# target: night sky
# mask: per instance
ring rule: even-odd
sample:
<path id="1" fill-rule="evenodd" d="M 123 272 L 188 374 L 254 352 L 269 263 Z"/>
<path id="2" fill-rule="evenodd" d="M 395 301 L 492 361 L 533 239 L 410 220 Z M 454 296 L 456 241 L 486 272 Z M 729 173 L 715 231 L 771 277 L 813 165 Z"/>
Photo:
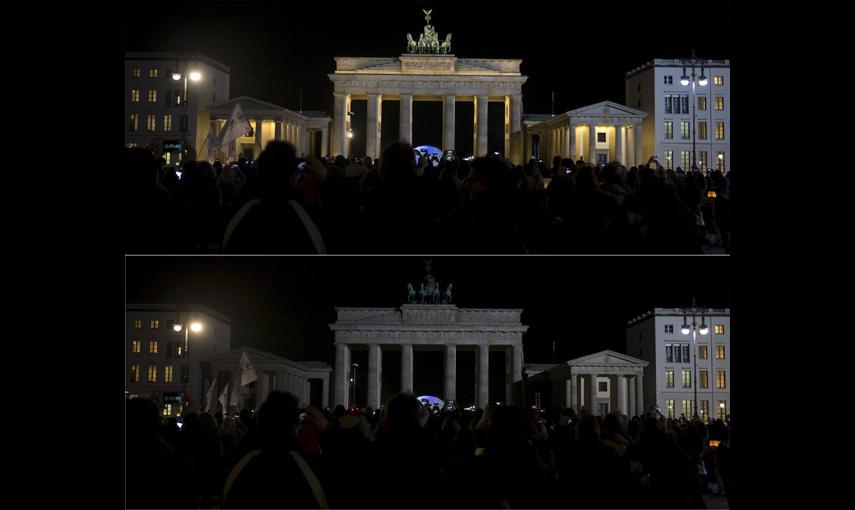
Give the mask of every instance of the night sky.
<path id="1" fill-rule="evenodd" d="M 556 340 L 556 361 L 564 361 L 605 349 L 625 351 L 625 321 L 654 307 L 689 306 L 694 295 L 699 306 L 731 307 L 731 285 L 727 257 L 433 257 L 432 272 L 443 288 L 451 281 L 455 290 L 454 304 L 461 307 L 480 308 L 503 307 L 523 309 L 522 321 L 531 327 L 523 338 L 526 363 L 548 363 L 552 361 L 552 339 Z M 417 289 L 426 271 L 421 257 L 126 257 L 126 300 L 130 303 L 197 303 L 206 305 L 232 318 L 232 348 L 248 345 L 292 359 L 319 360 L 334 364 L 333 334 L 326 325 L 335 321 L 335 306 L 396 307 L 406 302 L 406 283 L 413 283 Z"/>
<path id="2" fill-rule="evenodd" d="M 231 97 L 248 95 L 297 111 L 302 87 L 304 110 L 332 111 L 332 85 L 326 74 L 334 71 L 334 56 L 394 57 L 404 52 L 407 32 L 417 38 L 425 23 L 422 8 L 433 9 L 431 23 L 443 38 L 450 31 L 454 55 L 467 58 L 523 58 L 522 73 L 530 77 L 523 87 L 523 113 L 551 113 L 551 92 L 555 90 L 555 113 L 606 100 L 624 103 L 624 72 L 654 58 L 686 58 L 694 47 L 698 56 L 714 59 L 735 57 L 729 35 L 734 24 L 730 1 L 701 2 L 579 1 L 524 2 L 502 1 L 483 2 L 459 0 L 454 2 L 421 1 L 371 2 L 127 2 L 125 51 L 200 52 L 231 67 Z"/>

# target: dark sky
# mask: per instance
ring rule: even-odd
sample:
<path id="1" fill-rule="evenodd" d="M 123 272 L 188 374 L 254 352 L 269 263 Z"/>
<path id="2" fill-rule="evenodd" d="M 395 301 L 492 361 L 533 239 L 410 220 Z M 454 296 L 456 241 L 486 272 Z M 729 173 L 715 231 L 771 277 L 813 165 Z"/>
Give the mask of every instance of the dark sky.
<path id="1" fill-rule="evenodd" d="M 304 110 L 332 111 L 332 85 L 326 75 L 334 70 L 333 56 L 395 57 L 403 52 L 406 33 L 419 34 L 424 26 L 423 8 L 433 8 L 431 23 L 442 37 L 452 32 L 453 52 L 460 58 L 523 58 L 522 73 L 530 77 L 523 87 L 523 113 L 551 113 L 551 93 L 554 89 L 556 113 L 605 100 L 624 103 L 623 73 L 653 58 L 687 58 L 694 47 L 701 58 L 734 58 L 730 34 L 733 24 L 730 2 L 567 1 L 533 2 L 498 1 L 484 2 L 460 0 L 453 2 L 420 1 L 360 2 L 129 2 L 126 6 L 126 51 L 200 52 L 231 66 L 231 97 L 250 95 L 297 111 L 302 87 Z"/>
<path id="2" fill-rule="evenodd" d="M 625 321 L 654 307 L 688 306 L 694 295 L 700 305 L 729 308 L 732 296 L 727 257 L 480 257 L 433 257 L 432 273 L 444 288 L 450 281 L 456 290 L 454 301 L 460 307 L 483 308 L 498 307 L 523 308 L 523 322 L 531 327 L 524 337 L 524 351 L 527 363 L 551 362 L 551 340 L 556 339 L 558 360 L 566 360 L 605 349 L 625 351 Z M 127 301 L 137 303 L 202 303 L 232 318 L 232 348 L 247 344 L 293 359 L 299 359 L 302 339 L 302 359 L 334 362 L 333 336 L 327 325 L 335 321 L 335 306 L 396 307 L 406 301 L 406 283 L 413 283 L 417 289 L 425 274 L 423 258 L 413 257 L 127 257 Z"/>

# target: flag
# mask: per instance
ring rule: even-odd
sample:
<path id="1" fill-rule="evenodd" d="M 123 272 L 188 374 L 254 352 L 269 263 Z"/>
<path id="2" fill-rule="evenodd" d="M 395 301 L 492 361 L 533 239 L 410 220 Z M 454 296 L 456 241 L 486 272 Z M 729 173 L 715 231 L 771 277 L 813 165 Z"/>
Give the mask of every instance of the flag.
<path id="1" fill-rule="evenodd" d="M 239 393 L 241 388 L 239 384 L 235 384 L 232 389 L 230 397 L 229 404 L 233 406 L 240 407 Z"/>
<path id="2" fill-rule="evenodd" d="M 228 411 L 228 396 L 229 398 L 228 391 L 229 383 L 227 382 L 219 396 L 218 401 L 222 406 L 222 410 L 225 416 Z"/>
<path id="3" fill-rule="evenodd" d="M 215 145 L 217 137 L 213 123 L 209 128 L 209 131 L 206 137 L 202 147 L 203 149 L 207 147 L 209 157 L 214 154 L 218 146 Z"/>
<path id="4" fill-rule="evenodd" d="M 229 119 L 225 124 L 216 139 L 212 142 L 214 147 L 221 147 L 232 142 L 239 137 L 244 136 L 252 136 L 253 132 L 251 125 L 243 112 L 238 101 Z"/>
<path id="5" fill-rule="evenodd" d="M 258 379 L 258 377 L 253 364 L 252 363 L 247 352 L 243 351 L 240 362 L 241 382 L 241 386 L 244 386 Z"/>
<path id="6" fill-rule="evenodd" d="M 216 377 L 212 382 L 207 393 L 204 408 L 203 410 L 206 412 L 211 412 L 214 407 L 214 394 L 217 381 Z"/>

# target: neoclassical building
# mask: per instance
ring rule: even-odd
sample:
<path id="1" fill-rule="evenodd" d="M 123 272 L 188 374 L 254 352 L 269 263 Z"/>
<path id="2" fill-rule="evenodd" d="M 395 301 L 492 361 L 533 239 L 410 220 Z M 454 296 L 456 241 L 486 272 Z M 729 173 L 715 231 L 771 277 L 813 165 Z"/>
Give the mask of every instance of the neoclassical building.
<path id="1" fill-rule="evenodd" d="M 476 404 L 485 408 L 489 399 L 489 355 L 491 351 L 503 351 L 505 359 L 505 403 L 514 403 L 514 385 L 522 380 L 523 352 L 522 336 L 529 327 L 520 322 L 521 309 L 482 309 L 460 308 L 450 302 L 451 291 L 439 292 L 439 286 L 429 272 L 418 294 L 410 285 L 408 303 L 396 308 L 336 308 L 337 321 L 330 325 L 335 337 L 334 405 L 349 405 L 351 384 L 351 352 L 356 349 L 368 350 L 368 392 L 367 405 L 376 409 L 381 405 L 381 387 L 382 351 L 399 353 L 401 361 L 401 376 L 400 391 L 414 391 L 414 373 L 413 368 L 414 351 L 429 350 L 444 352 L 444 392 L 442 400 L 457 400 L 457 353 L 464 350 L 475 352 L 476 363 L 470 368 L 475 372 Z"/>
<path id="2" fill-rule="evenodd" d="M 306 112 L 300 113 L 257 99 L 245 96 L 240 97 L 206 106 L 207 120 L 218 134 L 233 112 L 236 103 L 240 103 L 241 108 L 253 127 L 254 136 L 242 136 L 231 142 L 231 146 L 219 151 L 220 161 L 225 160 L 227 153 L 246 156 L 256 159 L 269 140 L 284 140 L 294 145 L 298 156 L 328 156 L 328 151 L 330 118 L 321 112 Z M 201 143 L 199 157 L 214 160 L 212 156 L 201 150 Z"/>
<path id="3" fill-rule="evenodd" d="M 443 105 L 443 127 L 442 150 L 455 150 L 455 104 L 464 101 L 474 102 L 473 124 L 475 156 L 487 155 L 488 102 L 504 103 L 504 155 L 517 164 L 522 163 L 523 155 L 521 126 L 522 104 L 521 88 L 528 78 L 520 73 L 521 59 L 481 59 L 459 58 L 451 53 L 450 34 L 442 41 L 430 23 L 430 15 L 426 12 L 427 24 L 417 43 L 408 35 L 407 53 L 392 58 L 335 57 L 336 67 L 334 73 L 328 75 L 334 86 L 333 136 L 331 150 L 331 155 L 358 153 L 363 149 L 350 147 L 350 123 L 351 101 L 367 100 L 367 123 L 365 155 L 375 158 L 381 155 L 380 139 L 382 103 L 386 101 L 398 101 L 400 107 L 399 138 L 412 142 L 413 101 L 440 101 Z"/>
<path id="4" fill-rule="evenodd" d="M 535 155 L 549 164 L 555 155 L 576 160 L 582 157 L 584 161 L 603 164 L 616 160 L 628 167 L 644 163 L 651 154 L 645 155 L 642 151 L 642 125 L 647 114 L 642 111 L 609 101 L 594 104 L 568 111 L 544 120 L 542 115 L 534 116 L 525 122 L 525 160 Z M 538 153 L 534 152 L 534 136 L 538 137 Z"/>

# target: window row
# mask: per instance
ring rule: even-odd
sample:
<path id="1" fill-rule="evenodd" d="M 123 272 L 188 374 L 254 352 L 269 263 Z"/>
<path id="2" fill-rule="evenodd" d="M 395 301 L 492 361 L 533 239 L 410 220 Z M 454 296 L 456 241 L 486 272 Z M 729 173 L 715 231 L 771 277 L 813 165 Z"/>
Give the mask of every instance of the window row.
<path id="1" fill-rule="evenodd" d="M 148 78 L 159 78 L 159 69 L 155 68 L 149 68 L 148 71 Z M 139 78 L 141 75 L 141 68 L 131 68 L 131 78 Z"/>
<path id="2" fill-rule="evenodd" d="M 674 169 L 674 150 L 664 150 L 664 168 L 671 170 Z M 708 170 L 708 155 L 706 151 L 697 151 L 698 163 L 698 168 L 701 170 Z M 718 170 L 724 173 L 725 169 L 724 152 L 718 150 L 715 167 Z M 690 168 L 689 163 L 691 159 L 691 151 L 681 151 L 681 159 L 682 165 L 679 167 L 686 169 Z"/>
<path id="3" fill-rule="evenodd" d="M 185 350 L 182 341 L 167 341 L 165 355 L 166 358 L 182 358 L 185 354 Z M 147 352 L 150 354 L 157 354 L 159 347 L 159 340 L 153 339 L 148 342 L 148 348 Z M 142 340 L 131 340 L 131 353 L 136 354 L 141 353 L 142 345 Z"/>
<path id="4" fill-rule="evenodd" d="M 173 132 L 173 115 L 170 114 L 162 115 L 161 132 Z M 157 132 L 157 115 L 153 114 L 148 114 L 146 117 L 146 132 Z M 140 114 L 134 113 L 130 115 L 129 131 L 134 132 L 139 130 Z M 179 132 L 187 132 L 187 115 L 179 115 Z"/>
<path id="5" fill-rule="evenodd" d="M 681 388 L 692 388 L 692 371 L 689 369 L 681 369 Z M 702 389 L 709 389 L 709 371 L 700 369 L 698 372 L 698 386 Z M 675 376 L 674 369 L 665 368 L 665 388 L 675 388 Z M 716 389 L 723 389 L 727 388 L 726 381 L 726 370 L 718 370 L 716 373 Z"/>
<path id="6" fill-rule="evenodd" d="M 181 106 L 183 100 L 183 94 L 181 90 L 174 90 L 170 89 L 165 91 L 165 98 L 164 105 L 167 107 L 176 107 Z M 158 99 L 157 89 L 147 89 L 147 99 L 148 103 L 156 103 Z M 131 103 L 139 103 L 141 96 L 141 90 L 135 88 L 130 90 Z M 216 101 L 216 96 L 215 93 L 212 97 L 212 101 Z"/>
<path id="7" fill-rule="evenodd" d="M 714 326 L 714 330 L 715 334 L 724 334 L 724 325 L 722 324 L 717 324 Z M 673 334 L 674 332 L 674 325 L 664 325 L 664 332 L 668 334 Z"/>
<path id="8" fill-rule="evenodd" d="M 141 364 L 132 364 L 130 368 L 130 383 L 136 383 L 140 382 L 141 368 Z M 154 383 L 158 382 L 158 369 L 156 365 L 148 365 L 147 370 L 147 382 Z M 162 371 L 163 375 L 163 382 L 168 383 L 174 382 L 173 372 L 174 368 L 172 364 L 164 366 Z M 189 379 L 190 367 L 186 365 L 182 365 L 180 368 L 180 383 L 188 383 Z"/>
<path id="9" fill-rule="evenodd" d="M 717 86 L 722 86 L 724 83 L 724 76 L 718 75 L 714 77 L 713 84 Z M 664 84 L 669 85 L 673 85 L 673 75 L 664 75 Z"/>
<path id="10" fill-rule="evenodd" d="M 138 319 L 136 320 L 132 320 L 132 329 L 141 329 L 143 321 Z M 159 320 L 149 320 L 149 329 L 159 329 L 159 324 L 160 324 Z M 174 321 L 169 321 L 169 325 L 170 329 Z"/>
<path id="11" fill-rule="evenodd" d="M 684 418 L 691 419 L 694 415 L 694 404 L 693 400 L 682 400 L 682 413 Z M 710 415 L 709 406 L 710 402 L 707 400 L 700 400 L 698 403 L 698 413 L 701 419 L 706 421 Z M 717 419 L 725 420 L 727 416 L 727 400 L 718 400 L 718 404 L 716 407 L 717 414 L 716 415 Z M 675 401 L 671 399 L 665 400 L 665 414 L 667 418 L 675 419 Z"/>
<path id="12" fill-rule="evenodd" d="M 708 135 L 707 122 L 705 121 L 698 121 L 697 132 L 697 139 L 702 140 L 706 140 Z M 681 139 L 687 140 L 691 138 L 690 131 L 690 121 L 680 121 L 680 127 Z M 669 120 L 664 122 L 664 139 L 674 139 L 674 122 Z M 716 129 L 715 140 L 724 140 L 725 136 L 725 121 L 717 121 L 715 122 Z"/>

